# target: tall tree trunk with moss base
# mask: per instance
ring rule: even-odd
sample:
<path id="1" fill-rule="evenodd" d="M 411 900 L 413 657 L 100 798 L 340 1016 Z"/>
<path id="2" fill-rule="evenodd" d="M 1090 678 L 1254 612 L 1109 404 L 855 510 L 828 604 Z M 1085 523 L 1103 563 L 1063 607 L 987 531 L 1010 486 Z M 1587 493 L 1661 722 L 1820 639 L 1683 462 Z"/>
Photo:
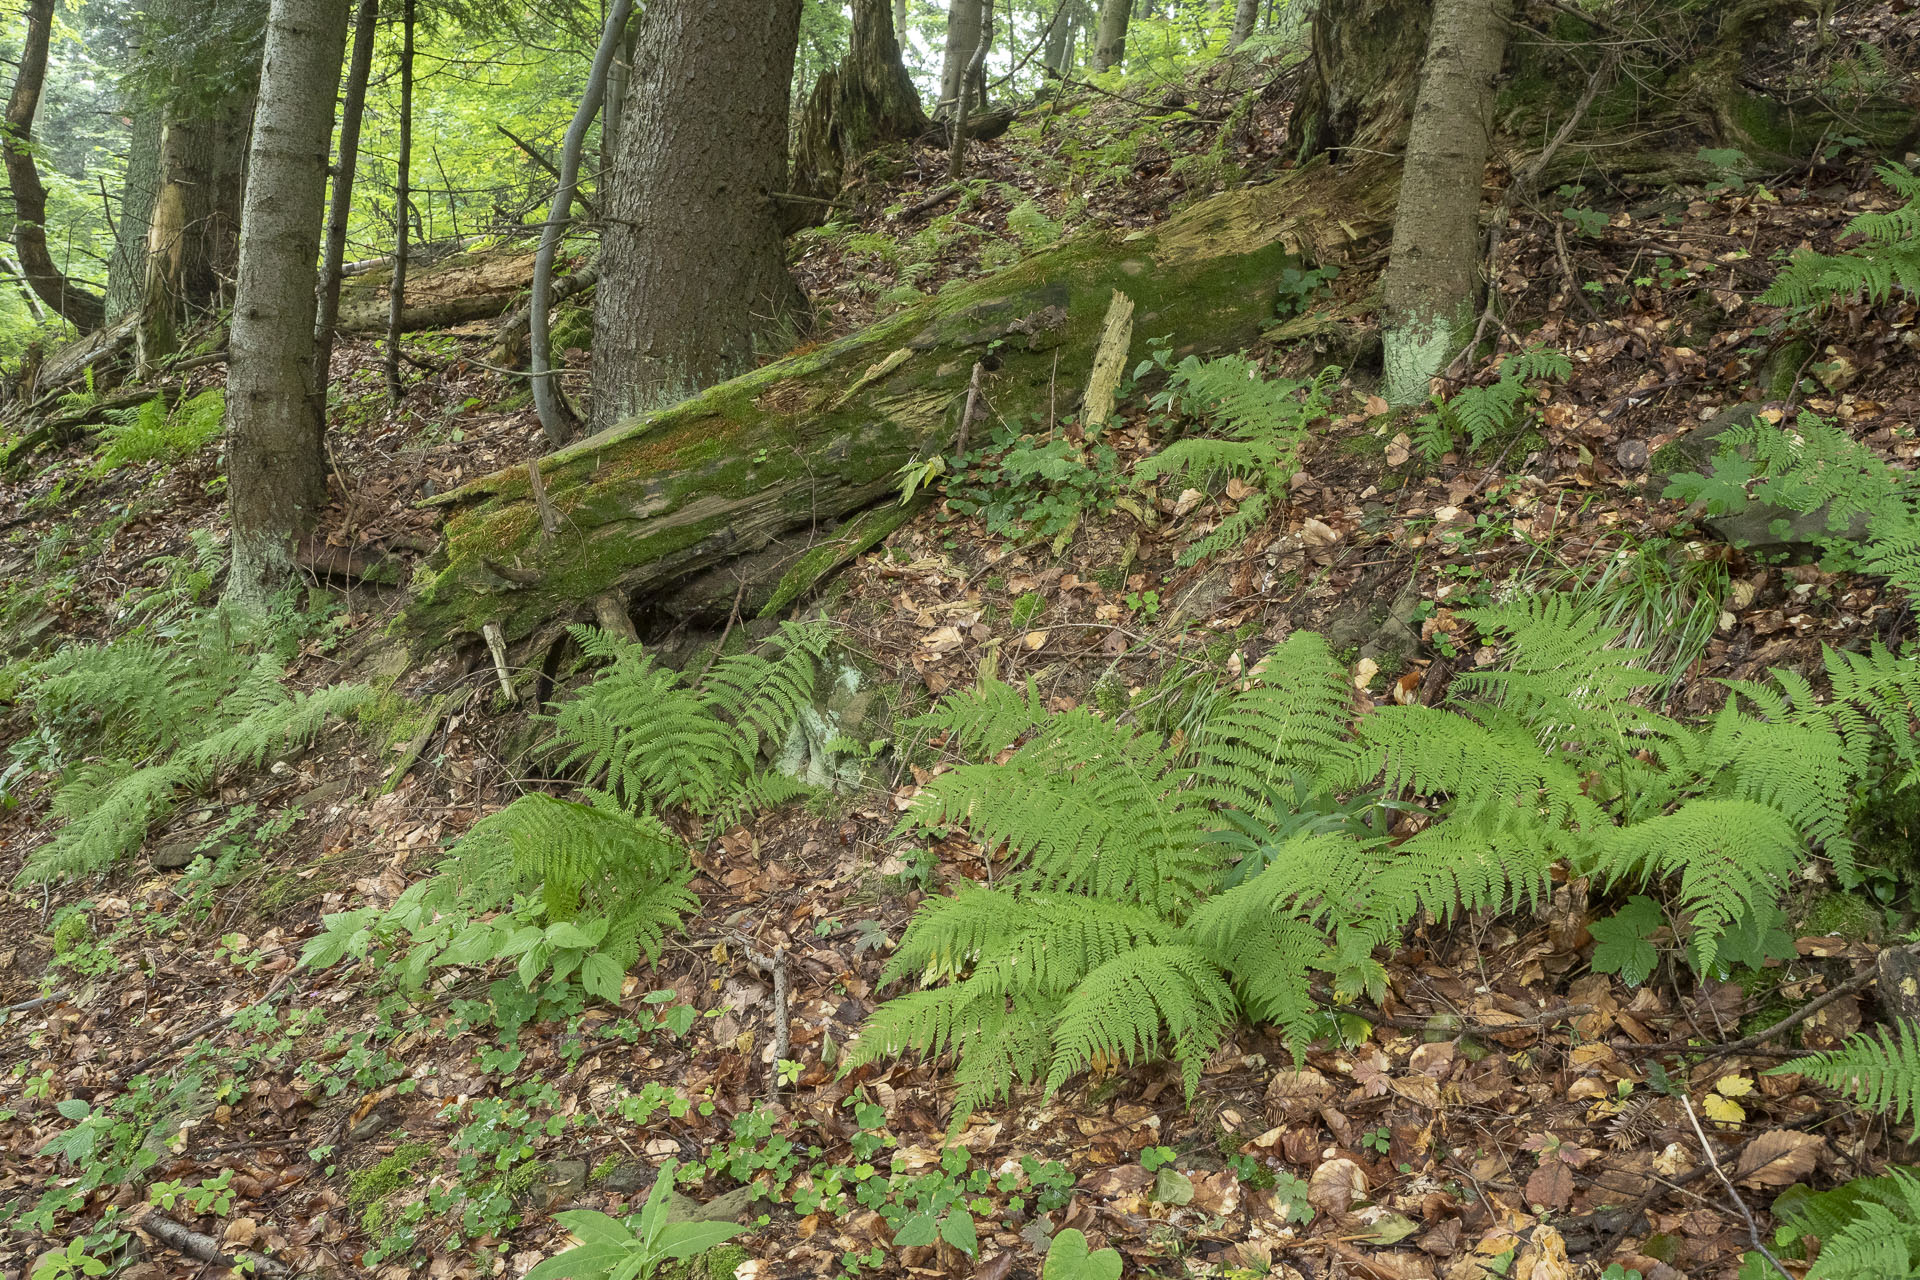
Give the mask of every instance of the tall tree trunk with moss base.
<path id="1" fill-rule="evenodd" d="M 315 526 L 325 501 L 324 415 L 314 378 L 315 264 L 319 255 L 329 151 L 348 17 L 348 0 L 273 0 L 268 22 L 257 117 L 249 152 L 227 386 L 227 449 L 233 558 L 227 595 L 246 604 L 259 605 L 290 580 L 297 541 Z"/>
<path id="2" fill-rule="evenodd" d="M 1503 60 L 1512 0 L 1436 0 L 1405 158 L 1391 253 L 1383 284 L 1383 335 L 1387 401 L 1402 405 L 1427 400 L 1430 382 L 1470 338 L 1480 293 L 1483 251 L 1479 221 L 1485 168 L 1491 147 L 1494 85 Z"/>
<path id="3" fill-rule="evenodd" d="M 935 116 L 943 120 L 950 117 L 959 101 L 961 85 L 979 42 L 987 6 L 992 0 L 951 0 L 945 37 L 939 101 L 936 105 Z"/>
<path id="4" fill-rule="evenodd" d="M 50 250 L 45 225 L 47 194 L 33 154 L 32 128 L 45 79 L 55 0 L 30 0 L 26 7 L 27 29 L 18 64 L 18 73 L 6 109 L 0 145 L 14 204 L 16 250 L 25 279 L 46 306 L 84 332 L 103 324 L 106 308 L 102 296 L 72 280 L 55 261 Z"/>
<path id="5" fill-rule="evenodd" d="M 793 212 L 785 221 L 789 229 L 824 222 L 831 202 L 855 167 L 874 149 L 884 144 L 914 138 L 925 132 L 929 123 L 910 75 L 904 67 L 890 0 L 853 0 L 849 51 L 837 67 L 822 74 L 812 90 L 799 121 L 790 191 L 799 197 Z"/>
<path id="6" fill-rule="evenodd" d="M 790 87 L 802 0 L 762 0 L 750 5 L 721 4 L 716 0 L 657 0 L 644 9 L 637 34 L 636 66 L 625 113 L 636 125 L 622 130 L 615 172 L 604 197 L 601 271 L 594 312 L 593 419 L 598 430 L 642 410 L 671 402 L 751 366 L 757 342 L 792 328 L 806 305 L 787 268 L 776 200 L 786 181 Z"/>

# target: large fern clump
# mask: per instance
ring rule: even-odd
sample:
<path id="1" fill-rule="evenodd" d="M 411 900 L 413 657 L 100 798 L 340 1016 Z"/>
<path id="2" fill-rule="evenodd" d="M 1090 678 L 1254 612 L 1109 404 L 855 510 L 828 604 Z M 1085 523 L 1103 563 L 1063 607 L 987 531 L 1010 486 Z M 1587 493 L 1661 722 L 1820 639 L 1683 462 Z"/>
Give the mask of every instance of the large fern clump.
<path id="1" fill-rule="evenodd" d="M 1190 355 L 1171 369 L 1168 389 L 1160 401 L 1178 406 L 1181 413 L 1204 424 L 1208 433 L 1180 439 L 1135 465 L 1135 480 L 1143 486 L 1174 475 L 1202 484 L 1231 477 L 1250 483 L 1254 489 L 1209 535 L 1184 550 L 1179 563 L 1188 566 L 1246 539 L 1266 518 L 1276 497 L 1284 494 L 1297 467 L 1301 447 L 1313 423 L 1329 413 L 1330 394 L 1342 371 L 1331 366 L 1311 380 L 1266 379 L 1257 364 L 1241 354 L 1203 361 Z"/>
<path id="2" fill-rule="evenodd" d="M 122 466 L 157 460 L 176 460 L 191 455 L 219 436 L 224 424 L 225 397 L 223 389 L 212 388 L 190 398 L 183 395 L 172 407 L 159 395 L 131 410 L 109 413 L 105 444 L 92 469 L 99 476 Z"/>
<path id="3" fill-rule="evenodd" d="M 1347 676 L 1320 636 L 1296 632 L 1174 738 L 1085 708 L 1047 717 L 1035 694 L 986 681 L 917 722 L 969 761 L 930 779 L 903 825 L 905 831 L 963 828 L 998 861 L 993 882 L 923 904 L 886 973 L 922 986 L 878 1008 L 849 1055 L 848 1068 L 910 1051 L 958 1057 L 955 1121 L 1024 1083 L 1052 1090 L 1094 1063 L 1171 1056 L 1191 1091 L 1201 1062 L 1240 1015 L 1275 1022 L 1299 1052 L 1325 1025 L 1319 1001 L 1382 997 L 1386 972 L 1374 955 L 1415 921 L 1538 904 L 1559 861 L 1606 891 L 1670 889 L 1691 962 L 1705 973 L 1750 950 L 1812 849 L 1848 868 L 1847 802 L 1862 769 L 1891 735 L 1912 755 L 1913 673 L 1883 655 L 1831 655 L 1835 696 L 1824 702 L 1792 671 L 1736 684 L 1723 710 L 1702 723 L 1675 722 L 1642 704 L 1664 680 L 1573 596 L 1547 594 L 1470 612 L 1504 661 L 1459 681 L 1449 706 L 1385 706 L 1353 720 Z M 1417 807 L 1428 815 L 1411 833 L 1391 834 L 1378 815 Z"/>
<path id="4" fill-rule="evenodd" d="M 203 792 L 230 772 L 259 768 L 275 755 L 311 744 L 328 722 L 351 713 L 371 699 L 371 691 L 359 684 L 338 685 L 307 693 L 287 689 L 283 664 L 271 651 L 274 636 L 262 615 L 219 607 L 171 620 L 153 630 L 103 645 L 72 647 L 38 665 L 29 675 L 20 696 L 66 760 L 80 761 L 59 773 L 51 808 L 65 824 L 28 857 L 17 882 L 35 884 L 99 873 L 137 852 L 151 827 L 171 813 L 185 795 Z"/>
<path id="5" fill-rule="evenodd" d="M 1844 304 L 1862 296 L 1876 305 L 1888 301 L 1897 290 L 1920 296 L 1920 177 L 1903 164 L 1891 163 L 1877 169 L 1880 179 L 1906 203 L 1889 211 L 1861 213 L 1850 221 L 1844 236 L 1860 238 L 1863 243 L 1835 256 L 1806 251 L 1797 252 L 1760 299 L 1769 304 L 1820 310 Z"/>

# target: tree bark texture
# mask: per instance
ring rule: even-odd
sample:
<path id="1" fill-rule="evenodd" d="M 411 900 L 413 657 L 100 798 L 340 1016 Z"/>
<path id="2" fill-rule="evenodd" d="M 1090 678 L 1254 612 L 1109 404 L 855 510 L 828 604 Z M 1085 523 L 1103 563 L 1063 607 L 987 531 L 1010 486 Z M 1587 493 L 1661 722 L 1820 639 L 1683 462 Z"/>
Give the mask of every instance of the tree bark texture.
<path id="1" fill-rule="evenodd" d="M 602 429 L 640 410 L 669 403 L 750 367 L 756 339 L 777 331 L 804 310 L 804 299 L 788 271 L 776 197 L 786 182 L 790 88 L 802 0 L 767 0 L 747 6 L 712 0 L 672 0 L 647 6 L 641 15 L 627 117 L 647 125 L 623 130 L 616 169 L 604 199 L 600 282 L 594 317 L 593 420 Z"/>
<path id="2" fill-rule="evenodd" d="M 1085 0 L 1059 0 L 1056 14 L 1047 33 L 1043 58 L 1044 65 L 1057 75 L 1066 75 L 1073 70 L 1079 32 L 1086 19 Z"/>
<path id="3" fill-rule="evenodd" d="M 1383 333 L 1387 401 L 1402 405 L 1426 401 L 1429 381 L 1450 361 L 1470 334 L 1480 292 L 1483 250 L 1479 223 L 1485 167 L 1491 149 L 1494 85 L 1503 61 L 1512 0 L 1437 0 L 1405 158 L 1389 264 L 1383 282 Z"/>
<path id="4" fill-rule="evenodd" d="M 1099 21 L 1092 67 L 1097 73 L 1121 65 L 1124 60 L 1127 33 L 1134 0 L 1103 0 Z"/>
<path id="5" fill-rule="evenodd" d="M 1250 38 L 1258 21 L 1261 0 L 1238 0 L 1228 45 L 1229 50 L 1236 48 Z"/>
<path id="6" fill-rule="evenodd" d="M 586 135 L 604 100 L 613 64 L 623 42 L 632 8 L 631 0 L 613 0 L 586 86 L 563 141 L 557 191 L 541 236 L 534 269 L 529 315 L 530 365 L 533 397 L 548 446 L 558 448 L 574 436 L 578 421 L 553 376 L 549 336 L 553 274 L 559 246 L 569 224 Z"/>
<path id="7" fill-rule="evenodd" d="M 129 139 L 128 161 L 121 189 L 114 252 L 109 262 L 105 309 L 110 322 L 140 307 L 146 275 L 146 248 L 158 177 L 161 122 L 159 113 L 143 110 L 132 112 L 133 123 Z"/>
<path id="8" fill-rule="evenodd" d="M 975 50 L 978 46 L 989 0 L 952 0 L 949 9 L 944 47 L 939 101 L 934 115 L 942 120 L 950 117 L 959 101 L 961 84 L 965 78 Z"/>
<path id="9" fill-rule="evenodd" d="M 400 66 L 400 109 L 394 214 L 395 236 L 389 285 L 389 315 L 385 360 L 385 372 L 389 401 L 396 405 L 401 401 L 404 390 L 400 370 L 400 343 L 403 329 L 410 234 L 409 219 L 411 198 L 410 167 L 412 136 L 414 44 L 415 38 L 416 0 L 403 0 L 403 44 Z"/>
<path id="10" fill-rule="evenodd" d="M 210 108 L 190 101 L 183 92 L 164 112 L 153 201 L 148 217 L 141 324 L 136 336 L 136 359 L 143 369 L 178 350 L 178 333 L 195 313 L 213 310 L 220 304 L 224 281 L 231 275 L 237 255 L 245 153 L 254 95 L 250 84 Z"/>
<path id="11" fill-rule="evenodd" d="M 257 118 L 249 155 L 227 386 L 227 441 L 232 544 L 229 595 L 249 604 L 263 601 L 282 585 L 293 571 L 295 544 L 316 522 L 325 502 L 324 409 L 314 378 L 314 269 L 319 253 L 329 151 L 348 16 L 347 0 L 273 0 L 269 14 Z"/>
<path id="12" fill-rule="evenodd" d="M 424 647 L 438 646 L 497 622 L 522 655 L 535 651 L 605 591 L 670 612 L 722 596 L 725 612 L 737 592 L 736 570 L 751 582 L 749 601 L 790 598 L 870 531 L 878 514 L 831 535 L 827 523 L 879 502 L 897 511 L 898 469 L 947 447 L 958 424 L 976 361 L 998 366 L 983 375 L 985 403 L 1008 421 L 1069 411 L 1089 372 L 1114 289 L 1126 291 L 1138 308 L 1136 355 L 1150 335 L 1173 334 L 1181 353 L 1239 349 L 1272 321 L 1282 272 L 1304 261 L 1348 264 L 1377 251 L 1393 199 L 1392 167 L 1314 164 L 1266 186 L 1238 189 L 1195 205 L 1149 233 L 1101 231 L 1078 237 L 994 276 L 918 304 L 859 333 L 723 383 L 680 405 L 630 419 L 544 458 L 539 464 L 561 533 L 547 540 L 524 465 L 505 470 L 434 500 L 445 509 L 444 544 L 423 573 L 402 625 Z"/>
<path id="13" fill-rule="evenodd" d="M 84 332 L 98 328 L 105 320 L 104 298 L 69 279 L 51 255 L 44 224 L 47 196 L 32 151 L 32 129 L 43 87 L 48 59 L 54 0 L 28 0 L 26 7 L 27 29 L 19 60 L 17 77 L 7 104 L 4 121 L 4 163 L 14 203 L 16 250 L 24 277 L 46 306 Z"/>
<path id="14" fill-rule="evenodd" d="M 314 370 L 316 393 L 324 399 L 330 379 L 331 356 L 338 322 L 346 242 L 351 214 L 367 88 L 377 30 L 379 0 L 358 0 L 353 25 L 353 41 L 342 105 L 337 156 L 332 173 L 324 251 L 320 271 L 315 339 Z"/>
<path id="15" fill-rule="evenodd" d="M 1321 0 L 1312 17 L 1310 44 L 1312 54 L 1290 119 L 1289 134 L 1301 159 L 1345 149 L 1396 154 L 1404 147 L 1416 95 L 1432 9 L 1431 0 Z"/>
<path id="16" fill-rule="evenodd" d="M 801 198 L 785 222 L 789 230 L 825 221 L 829 204 L 862 160 L 878 146 L 921 136 L 930 124 L 902 58 L 890 0 L 853 0 L 849 50 L 838 66 L 821 75 L 801 113 L 789 190 Z"/>

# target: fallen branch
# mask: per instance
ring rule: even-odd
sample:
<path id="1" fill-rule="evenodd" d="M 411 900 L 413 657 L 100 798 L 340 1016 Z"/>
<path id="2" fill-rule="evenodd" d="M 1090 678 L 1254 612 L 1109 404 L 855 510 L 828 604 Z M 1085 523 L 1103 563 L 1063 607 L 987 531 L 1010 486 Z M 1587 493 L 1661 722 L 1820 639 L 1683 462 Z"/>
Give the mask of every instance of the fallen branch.
<path id="1" fill-rule="evenodd" d="M 39 1008 L 51 1004 L 55 1004 L 70 998 L 71 993 L 66 989 L 62 989 L 45 996 L 20 1002 L 6 1007 L 2 1016 L 6 1016 Z"/>
<path id="2" fill-rule="evenodd" d="M 780 1064 L 790 1054 L 790 1034 L 788 1004 L 789 990 L 785 951 L 777 948 L 770 957 L 743 946 L 742 954 L 749 963 L 770 975 L 774 984 L 773 997 L 774 1038 L 772 1048 L 772 1062 L 769 1069 L 768 1098 L 770 1104 L 776 1102 L 780 1088 Z"/>
<path id="3" fill-rule="evenodd" d="M 1747 1052 L 1795 1028 L 1832 1003 L 1872 984 L 1878 973 L 1877 966 L 1870 966 L 1866 970 L 1820 996 L 1771 1026 L 1741 1039 L 1716 1045 L 1697 1045 L 1685 1040 L 1672 1040 L 1659 1044 L 1630 1047 L 1641 1054 L 1686 1051 L 1701 1053 L 1710 1058 L 1725 1057 Z M 1920 954 L 1920 943 L 1902 949 L 1914 954 Z"/>
<path id="4" fill-rule="evenodd" d="M 1784 1280 L 1795 1280 L 1763 1242 L 1757 1222 L 1733 1183 L 1722 1168 L 1699 1122 L 1690 1099 L 1683 1093 L 1678 1095 L 1713 1173 L 1717 1176 L 1746 1223 L 1752 1245 L 1773 1267 Z"/>
<path id="5" fill-rule="evenodd" d="M 149 1213 L 133 1225 L 160 1242 L 202 1262 L 215 1266 L 234 1268 L 244 1264 L 256 1275 L 283 1276 L 289 1273 L 285 1265 L 265 1255 L 249 1250 L 226 1252 L 220 1241 L 158 1213 Z"/>

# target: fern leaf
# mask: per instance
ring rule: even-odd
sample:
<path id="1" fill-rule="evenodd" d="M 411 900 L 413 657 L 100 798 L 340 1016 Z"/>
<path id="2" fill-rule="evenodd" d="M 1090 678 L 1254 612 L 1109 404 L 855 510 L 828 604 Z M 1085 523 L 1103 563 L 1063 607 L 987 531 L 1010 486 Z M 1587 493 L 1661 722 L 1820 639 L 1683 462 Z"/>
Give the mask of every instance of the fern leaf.
<path id="1" fill-rule="evenodd" d="M 1063 1004 L 1054 1034 L 1054 1056 L 1043 1090 L 1050 1097 L 1072 1076 L 1099 1060 L 1132 1062 L 1157 1055 L 1164 1043 L 1179 1064 L 1189 1099 L 1196 1090 L 1203 1065 L 1221 1039 L 1237 1005 L 1231 990 L 1203 952 L 1188 946 L 1143 947 L 1119 956 L 1091 972 Z"/>
<path id="2" fill-rule="evenodd" d="M 1884 1113 L 1897 1123 L 1913 1117 L 1920 1135 L 1920 1025 L 1904 1019 L 1877 1033 L 1862 1032 L 1849 1037 L 1840 1048 L 1794 1059 L 1772 1070 L 1770 1074 L 1801 1074 L 1852 1098 L 1871 1110 Z"/>

